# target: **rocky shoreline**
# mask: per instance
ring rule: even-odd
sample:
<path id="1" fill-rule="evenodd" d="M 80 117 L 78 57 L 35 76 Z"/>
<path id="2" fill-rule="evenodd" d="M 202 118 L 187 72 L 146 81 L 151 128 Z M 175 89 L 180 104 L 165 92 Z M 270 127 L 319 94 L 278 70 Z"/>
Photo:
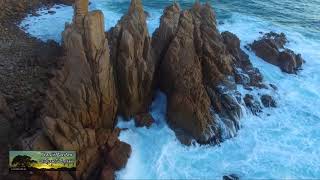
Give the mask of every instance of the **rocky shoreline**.
<path id="1" fill-rule="evenodd" d="M 0 61 L 1 83 L 6 85 L 1 88 L 0 103 L 0 120 L 2 125 L 1 144 L 11 149 L 40 150 L 56 149 L 63 150 L 77 150 L 77 172 L 47 172 L 29 175 L 9 175 L 5 172 L 0 172 L 8 179 L 24 178 L 41 179 L 115 179 L 115 171 L 124 168 L 132 151 L 130 145 L 117 139 L 121 130 L 116 127 L 116 116 L 123 116 L 126 120 L 134 117 L 136 126 L 151 126 L 154 121 L 148 110 L 158 88 L 165 93 L 168 99 L 167 116 L 168 123 L 182 144 L 189 145 L 194 140 L 200 144 L 218 144 L 227 138 L 235 137 L 240 128 L 241 104 L 245 105 L 256 116 L 262 111 L 262 107 L 276 107 L 277 104 L 271 95 L 263 94 L 258 97 L 248 94 L 242 96 L 236 87 L 241 84 L 246 90 L 259 89 L 277 89 L 273 86 L 265 84 L 263 77 L 257 68 L 253 67 L 248 55 L 240 48 L 240 39 L 230 32 L 218 32 L 215 14 L 210 4 L 201 4 L 197 1 L 191 9 L 183 10 L 175 3 L 164 10 L 159 27 L 150 38 L 146 23 L 146 14 L 140 0 L 132 0 L 128 11 L 108 33 L 104 30 L 104 17 L 101 11 L 88 11 L 88 0 L 76 0 L 74 6 L 75 10 L 72 23 L 67 25 L 62 34 L 62 46 L 50 41 L 45 43 L 23 33 L 13 22 L 17 22 L 29 12 L 43 5 L 49 6 L 62 1 L 40 1 L 29 4 L 25 1 L 10 1 L 2 0 L 0 4 L 5 5 L 5 10 L 0 11 L 1 36 L 0 56 L 8 61 Z M 302 66 L 303 59 L 286 48 L 283 52 L 279 52 L 286 42 L 279 34 L 266 34 L 260 41 L 255 41 L 251 46 L 258 56 L 274 65 L 279 65 L 284 72 L 293 73 Z M 258 48 L 259 44 L 271 46 L 277 55 L 277 60 L 290 63 L 275 63 L 263 54 L 265 47 Z M 11 144 L 5 141 L 10 129 L 14 129 L 10 135 L 12 142 L 19 137 L 19 141 Z M 6 77 L 10 62 L 12 76 Z M 0 159 L 1 168 L 7 163 L 5 159 Z M 20 82 L 17 81 L 18 74 L 22 76 Z M 72 1 L 63 1 L 69 5 Z"/>

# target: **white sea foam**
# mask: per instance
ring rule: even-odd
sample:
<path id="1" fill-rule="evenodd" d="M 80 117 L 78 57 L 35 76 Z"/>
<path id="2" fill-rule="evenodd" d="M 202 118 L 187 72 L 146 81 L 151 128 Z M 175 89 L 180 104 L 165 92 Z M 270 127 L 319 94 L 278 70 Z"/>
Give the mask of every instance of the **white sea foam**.
<path id="1" fill-rule="evenodd" d="M 291 75 L 283 73 L 278 68 L 263 61 L 255 56 L 252 52 L 245 50 L 249 55 L 255 67 L 259 68 L 267 82 L 275 85 L 280 89 L 276 92 L 252 91 L 256 95 L 260 93 L 272 93 L 276 98 L 279 107 L 275 109 L 265 109 L 259 117 L 245 112 L 241 121 L 242 127 L 235 138 L 227 140 L 219 146 L 200 146 L 186 147 L 180 144 L 175 137 L 174 133 L 166 124 L 165 116 L 166 112 L 166 96 L 158 92 L 158 96 L 152 106 L 151 112 L 156 122 L 150 129 L 134 127 L 133 121 L 125 122 L 120 119 L 118 126 L 130 128 L 120 134 L 120 139 L 131 144 L 133 152 L 125 169 L 117 172 L 117 179 L 165 179 L 200 178 L 221 179 L 222 175 L 233 173 L 237 174 L 246 179 L 267 179 L 274 178 L 301 179 L 320 178 L 320 172 L 320 130 L 320 76 L 319 72 L 320 66 L 320 39 L 311 39 L 292 29 L 269 23 L 259 19 L 238 14 L 234 14 L 232 18 L 228 19 L 218 28 L 222 31 L 228 30 L 238 35 L 242 41 L 242 46 L 253 41 L 260 36 L 259 32 L 267 32 L 271 30 L 286 33 L 290 41 L 288 47 L 301 53 L 306 62 L 303 66 L 303 70 L 297 75 Z M 56 14 L 52 15 L 44 14 L 47 10 L 40 11 L 41 17 L 27 17 L 21 26 L 30 25 L 25 28 L 27 32 L 44 40 L 51 39 L 60 41 L 60 34 L 64 27 L 64 23 L 71 20 L 72 7 L 63 7 L 55 10 Z M 114 25 L 121 16 L 119 12 L 111 11 L 103 5 L 93 0 L 91 8 L 102 9 L 105 15 L 107 29 Z M 148 20 L 148 27 L 151 34 L 158 25 L 161 10 L 147 9 L 151 16 Z M 239 87 L 239 91 L 244 94 L 249 91 Z"/>
<path id="2" fill-rule="evenodd" d="M 51 9 L 44 8 L 40 9 L 36 12 L 39 16 L 28 15 L 25 19 L 23 19 L 19 26 L 25 31 L 33 36 L 45 41 L 49 40 L 53 40 L 57 42 L 61 42 L 61 34 L 64 29 L 66 23 L 70 23 L 72 20 L 73 9 L 72 6 L 58 5 L 54 5 Z M 123 14 L 112 9 L 110 9 L 107 3 L 111 3 L 104 0 L 92 0 L 89 9 L 92 10 L 100 10 L 104 13 L 105 21 L 105 29 L 108 30 L 112 27 L 115 26 L 120 19 Z M 162 9 L 150 9 L 146 8 L 146 11 L 151 15 L 147 18 L 148 30 L 151 35 L 159 24 L 159 19 L 162 13 Z M 56 13 L 52 14 L 48 13 L 48 11 L 53 11 Z"/>
<path id="3" fill-rule="evenodd" d="M 40 15 L 39 16 L 35 16 L 29 15 L 21 22 L 20 27 L 27 32 L 33 36 L 34 36 L 44 41 L 51 40 L 55 40 L 56 42 L 60 42 L 61 38 L 61 34 L 65 26 L 66 21 L 67 22 L 71 22 L 72 18 L 73 10 L 71 6 L 57 5 L 54 6 L 48 10 L 49 9 L 39 9 L 36 13 Z M 48 12 L 49 10 L 55 12 L 55 14 L 49 14 Z"/>
<path id="4" fill-rule="evenodd" d="M 179 144 L 172 131 L 165 124 L 164 114 L 154 113 L 155 109 L 164 103 L 158 100 L 164 98 L 162 94 L 154 103 L 152 112 L 158 116 L 157 120 L 161 125 L 155 125 L 149 130 L 132 127 L 121 134 L 120 138 L 132 145 L 133 153 L 126 168 L 116 174 L 118 179 L 145 179 L 156 178 L 160 179 L 205 178 L 219 179 L 226 174 L 235 173 L 246 179 L 284 178 L 289 179 L 307 179 L 320 177 L 320 130 L 320 77 L 319 73 L 320 65 L 320 43 L 316 40 L 308 38 L 290 29 L 265 22 L 259 19 L 244 16 L 236 13 L 232 18 L 219 28 L 221 31 L 228 30 L 238 35 L 242 41 L 242 45 L 252 42 L 260 36 L 259 32 L 267 32 L 271 30 L 286 33 L 290 41 L 288 47 L 301 53 L 306 62 L 303 66 L 304 70 L 297 75 L 291 75 L 283 73 L 276 67 L 265 62 L 258 58 L 251 52 L 245 51 L 249 54 L 254 65 L 260 69 L 267 82 L 274 84 L 280 89 L 276 92 L 253 91 L 253 94 L 264 93 L 272 93 L 276 98 L 279 107 L 275 109 L 265 109 L 259 117 L 245 112 L 242 121 L 242 127 L 236 138 L 230 139 L 216 147 L 204 146 L 185 147 Z M 247 93 L 243 88 L 239 87 L 240 92 Z"/>

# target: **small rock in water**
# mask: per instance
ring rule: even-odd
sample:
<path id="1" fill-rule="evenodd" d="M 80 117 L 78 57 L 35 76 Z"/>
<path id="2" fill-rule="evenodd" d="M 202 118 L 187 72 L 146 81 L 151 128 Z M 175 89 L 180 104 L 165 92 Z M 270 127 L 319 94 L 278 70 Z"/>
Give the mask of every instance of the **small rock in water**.
<path id="1" fill-rule="evenodd" d="M 244 49 L 250 50 L 250 46 L 248 45 L 243 46 L 246 48 Z"/>
<path id="2" fill-rule="evenodd" d="M 144 127 L 144 126 L 148 128 L 155 122 L 152 116 L 148 113 L 143 113 L 145 114 L 140 114 L 136 115 L 134 120 L 135 122 L 135 126 L 138 127 Z"/>
<path id="3" fill-rule="evenodd" d="M 250 46 L 253 51 L 254 51 L 256 55 L 265 61 L 276 66 L 277 66 L 284 72 L 292 74 L 296 74 L 298 70 L 300 70 L 302 65 L 304 62 L 300 54 L 296 54 L 292 50 L 285 48 L 285 44 L 289 42 L 288 41 L 284 33 L 282 33 L 278 34 L 274 32 L 269 32 L 271 33 L 266 33 L 263 37 L 258 40 L 254 41 Z"/>
<path id="4" fill-rule="evenodd" d="M 269 84 L 271 88 L 275 89 L 273 90 L 277 90 L 279 89 L 275 86 L 277 85 L 271 84 Z"/>
<path id="5" fill-rule="evenodd" d="M 237 175 L 233 174 L 229 174 L 231 175 L 225 175 L 223 176 L 223 180 L 239 180 L 240 179 Z"/>
<path id="6" fill-rule="evenodd" d="M 48 13 L 51 14 L 51 15 L 57 13 L 55 11 L 49 10 Z"/>
<path id="7" fill-rule="evenodd" d="M 249 108 L 254 115 L 258 115 L 258 113 L 262 112 L 260 103 L 251 95 L 250 94 L 246 94 L 244 98 L 245 105 Z"/>
<path id="8" fill-rule="evenodd" d="M 275 107 L 277 106 L 276 101 L 271 97 L 273 96 L 267 95 L 262 95 L 261 97 L 261 101 L 264 106 L 267 107 Z"/>

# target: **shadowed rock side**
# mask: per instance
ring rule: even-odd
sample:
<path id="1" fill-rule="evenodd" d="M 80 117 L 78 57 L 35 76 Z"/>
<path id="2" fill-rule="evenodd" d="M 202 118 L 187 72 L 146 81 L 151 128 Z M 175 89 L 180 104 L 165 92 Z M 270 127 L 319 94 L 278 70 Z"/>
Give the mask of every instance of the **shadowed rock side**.
<path id="1" fill-rule="evenodd" d="M 151 102 L 154 88 L 153 77 L 155 69 L 155 64 L 151 52 L 151 40 L 149 36 L 146 23 L 146 19 L 141 0 L 132 0 L 127 14 L 122 17 L 115 27 L 110 30 L 109 35 L 109 41 L 111 48 L 111 60 L 115 68 L 116 74 L 116 79 L 120 104 L 119 105 L 119 112 L 126 117 L 131 117 L 138 113 L 148 112 L 148 107 Z"/>
<path id="2" fill-rule="evenodd" d="M 251 44 L 250 45 L 251 49 L 255 52 L 257 56 L 261 58 L 265 61 L 276 66 L 277 66 L 284 72 L 292 74 L 296 74 L 299 69 L 301 69 L 301 67 L 304 62 L 300 54 L 296 54 L 291 50 L 284 47 L 284 46 L 287 42 L 286 36 L 283 33 L 279 34 L 272 32 L 266 34 L 260 39 L 255 41 Z"/>
<path id="3" fill-rule="evenodd" d="M 175 131 L 177 136 L 183 143 L 187 144 L 191 143 L 190 139 L 194 139 L 200 143 L 219 143 L 225 138 L 229 138 L 235 135 L 239 127 L 239 118 L 241 114 L 241 109 L 239 105 L 241 98 L 235 99 L 236 95 L 239 95 L 236 90 L 236 83 L 244 85 L 245 87 L 254 86 L 259 88 L 266 87 L 262 82 L 262 76 L 258 70 L 252 66 L 248 57 L 240 48 L 240 41 L 236 36 L 228 32 L 226 32 L 221 35 L 216 28 L 216 21 L 214 12 L 209 4 L 202 5 L 197 1 L 192 8 L 181 12 L 178 5 L 174 4 L 164 10 L 164 15 L 161 17 L 160 26 L 153 35 L 152 44 L 157 63 L 160 67 L 159 83 L 161 88 L 168 96 L 168 122 Z"/>

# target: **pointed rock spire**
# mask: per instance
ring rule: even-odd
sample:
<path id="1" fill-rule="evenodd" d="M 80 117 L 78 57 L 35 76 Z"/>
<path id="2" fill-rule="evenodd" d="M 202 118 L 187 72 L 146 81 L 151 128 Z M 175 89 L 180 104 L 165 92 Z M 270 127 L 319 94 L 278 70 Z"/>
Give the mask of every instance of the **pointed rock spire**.
<path id="1" fill-rule="evenodd" d="M 74 7 L 74 14 L 73 21 L 76 25 L 78 28 L 82 29 L 83 27 L 83 21 L 84 17 L 88 14 L 88 2 L 89 4 L 88 0 L 75 0 Z"/>

